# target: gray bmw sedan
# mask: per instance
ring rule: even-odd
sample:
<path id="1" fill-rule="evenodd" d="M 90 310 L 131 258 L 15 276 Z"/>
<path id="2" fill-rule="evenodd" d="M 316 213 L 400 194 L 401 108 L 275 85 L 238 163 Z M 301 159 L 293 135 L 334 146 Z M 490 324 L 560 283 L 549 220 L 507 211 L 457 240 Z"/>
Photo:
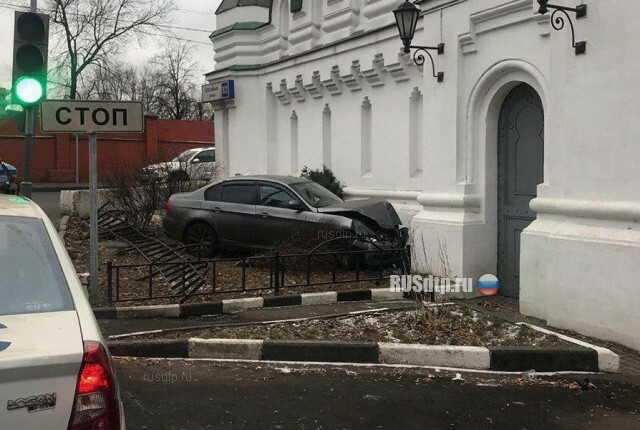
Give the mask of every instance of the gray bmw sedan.
<path id="1" fill-rule="evenodd" d="M 262 175 L 258 176 L 238 176 L 209 185 L 190 193 L 176 194 L 169 199 L 163 225 L 166 235 L 187 245 L 201 244 L 200 252 L 209 256 L 215 255 L 221 250 L 269 249 L 288 244 L 308 249 L 313 244 L 328 242 L 348 243 L 354 249 L 367 251 L 398 249 L 406 247 L 408 234 L 393 206 L 388 201 L 381 199 L 354 200 L 346 202 L 315 182 L 299 177 Z M 365 261 L 374 258 L 365 253 Z"/>

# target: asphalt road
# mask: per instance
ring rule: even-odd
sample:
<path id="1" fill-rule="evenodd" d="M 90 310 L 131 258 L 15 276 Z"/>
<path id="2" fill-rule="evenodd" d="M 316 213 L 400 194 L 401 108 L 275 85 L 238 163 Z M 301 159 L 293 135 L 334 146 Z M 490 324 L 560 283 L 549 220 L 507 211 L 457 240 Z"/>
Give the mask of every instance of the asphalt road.
<path id="1" fill-rule="evenodd" d="M 60 191 L 34 191 L 32 194 L 32 200 L 36 202 L 45 212 L 51 219 L 56 228 L 59 224 L 60 220 L 62 216 L 60 206 Z"/>
<path id="2" fill-rule="evenodd" d="M 203 361 L 115 359 L 129 429 L 209 429 L 213 428 L 282 429 L 438 429 L 464 428 L 475 429 L 536 429 L 595 428 L 640 429 L 640 387 L 632 383 L 594 378 L 591 386 L 582 382 L 584 375 L 569 379 L 536 377 L 530 382 L 524 382 L 521 377 L 464 373 L 460 375 L 427 369 L 409 369 L 218 362 Z"/>

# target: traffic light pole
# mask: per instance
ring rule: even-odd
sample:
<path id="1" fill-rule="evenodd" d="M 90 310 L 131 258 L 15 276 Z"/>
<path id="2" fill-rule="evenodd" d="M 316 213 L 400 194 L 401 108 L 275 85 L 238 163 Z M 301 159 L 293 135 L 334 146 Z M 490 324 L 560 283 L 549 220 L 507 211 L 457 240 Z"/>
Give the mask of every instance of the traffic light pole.
<path id="1" fill-rule="evenodd" d="M 35 110 L 32 106 L 25 109 L 25 149 L 24 172 L 24 180 L 21 184 L 21 194 L 27 198 L 31 198 L 32 194 L 31 169 L 32 171 L 32 153 L 35 134 Z"/>
<path id="2" fill-rule="evenodd" d="M 32 155 L 35 137 L 36 108 L 32 106 L 30 107 L 25 107 L 25 147 L 24 170 L 24 179 L 20 186 L 22 195 L 28 198 L 32 198 Z M 37 13 L 37 0 L 30 0 L 30 12 Z M 16 81 L 13 85 L 17 85 Z"/>

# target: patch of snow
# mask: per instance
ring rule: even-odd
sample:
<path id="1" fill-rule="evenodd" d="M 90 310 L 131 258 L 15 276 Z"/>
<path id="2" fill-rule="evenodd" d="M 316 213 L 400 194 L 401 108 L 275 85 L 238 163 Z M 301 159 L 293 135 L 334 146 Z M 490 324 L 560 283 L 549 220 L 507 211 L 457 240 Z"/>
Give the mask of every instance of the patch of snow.
<path id="1" fill-rule="evenodd" d="M 520 333 L 521 331 L 521 327 L 509 324 L 509 325 L 504 328 L 502 333 L 503 337 L 511 339 L 515 339 Z"/>

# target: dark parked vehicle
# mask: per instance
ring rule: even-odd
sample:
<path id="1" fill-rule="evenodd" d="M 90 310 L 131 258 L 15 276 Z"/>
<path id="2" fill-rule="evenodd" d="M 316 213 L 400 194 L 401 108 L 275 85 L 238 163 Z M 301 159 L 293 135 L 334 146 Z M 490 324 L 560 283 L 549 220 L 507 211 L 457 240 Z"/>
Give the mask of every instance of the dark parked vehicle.
<path id="1" fill-rule="evenodd" d="M 287 242 L 297 246 L 304 244 L 308 247 L 326 242 L 347 243 L 350 249 L 375 251 L 405 248 L 408 237 L 407 228 L 403 227 L 396 211 L 388 201 L 380 199 L 354 200 L 346 202 L 315 182 L 303 178 L 287 176 L 243 176 L 228 179 L 202 188 L 191 193 L 173 195 L 168 201 L 166 215 L 162 223 L 166 235 L 189 245 L 204 243 L 208 246 L 199 247 L 205 254 L 214 255 L 220 250 L 273 248 Z M 374 262 L 377 253 L 364 253 L 366 262 Z"/>
<path id="2" fill-rule="evenodd" d="M 17 177 L 18 172 L 16 168 L 10 164 L 5 162 L 0 161 L 0 192 L 6 192 L 10 190 L 11 185 L 10 178 L 13 177 Z"/>

